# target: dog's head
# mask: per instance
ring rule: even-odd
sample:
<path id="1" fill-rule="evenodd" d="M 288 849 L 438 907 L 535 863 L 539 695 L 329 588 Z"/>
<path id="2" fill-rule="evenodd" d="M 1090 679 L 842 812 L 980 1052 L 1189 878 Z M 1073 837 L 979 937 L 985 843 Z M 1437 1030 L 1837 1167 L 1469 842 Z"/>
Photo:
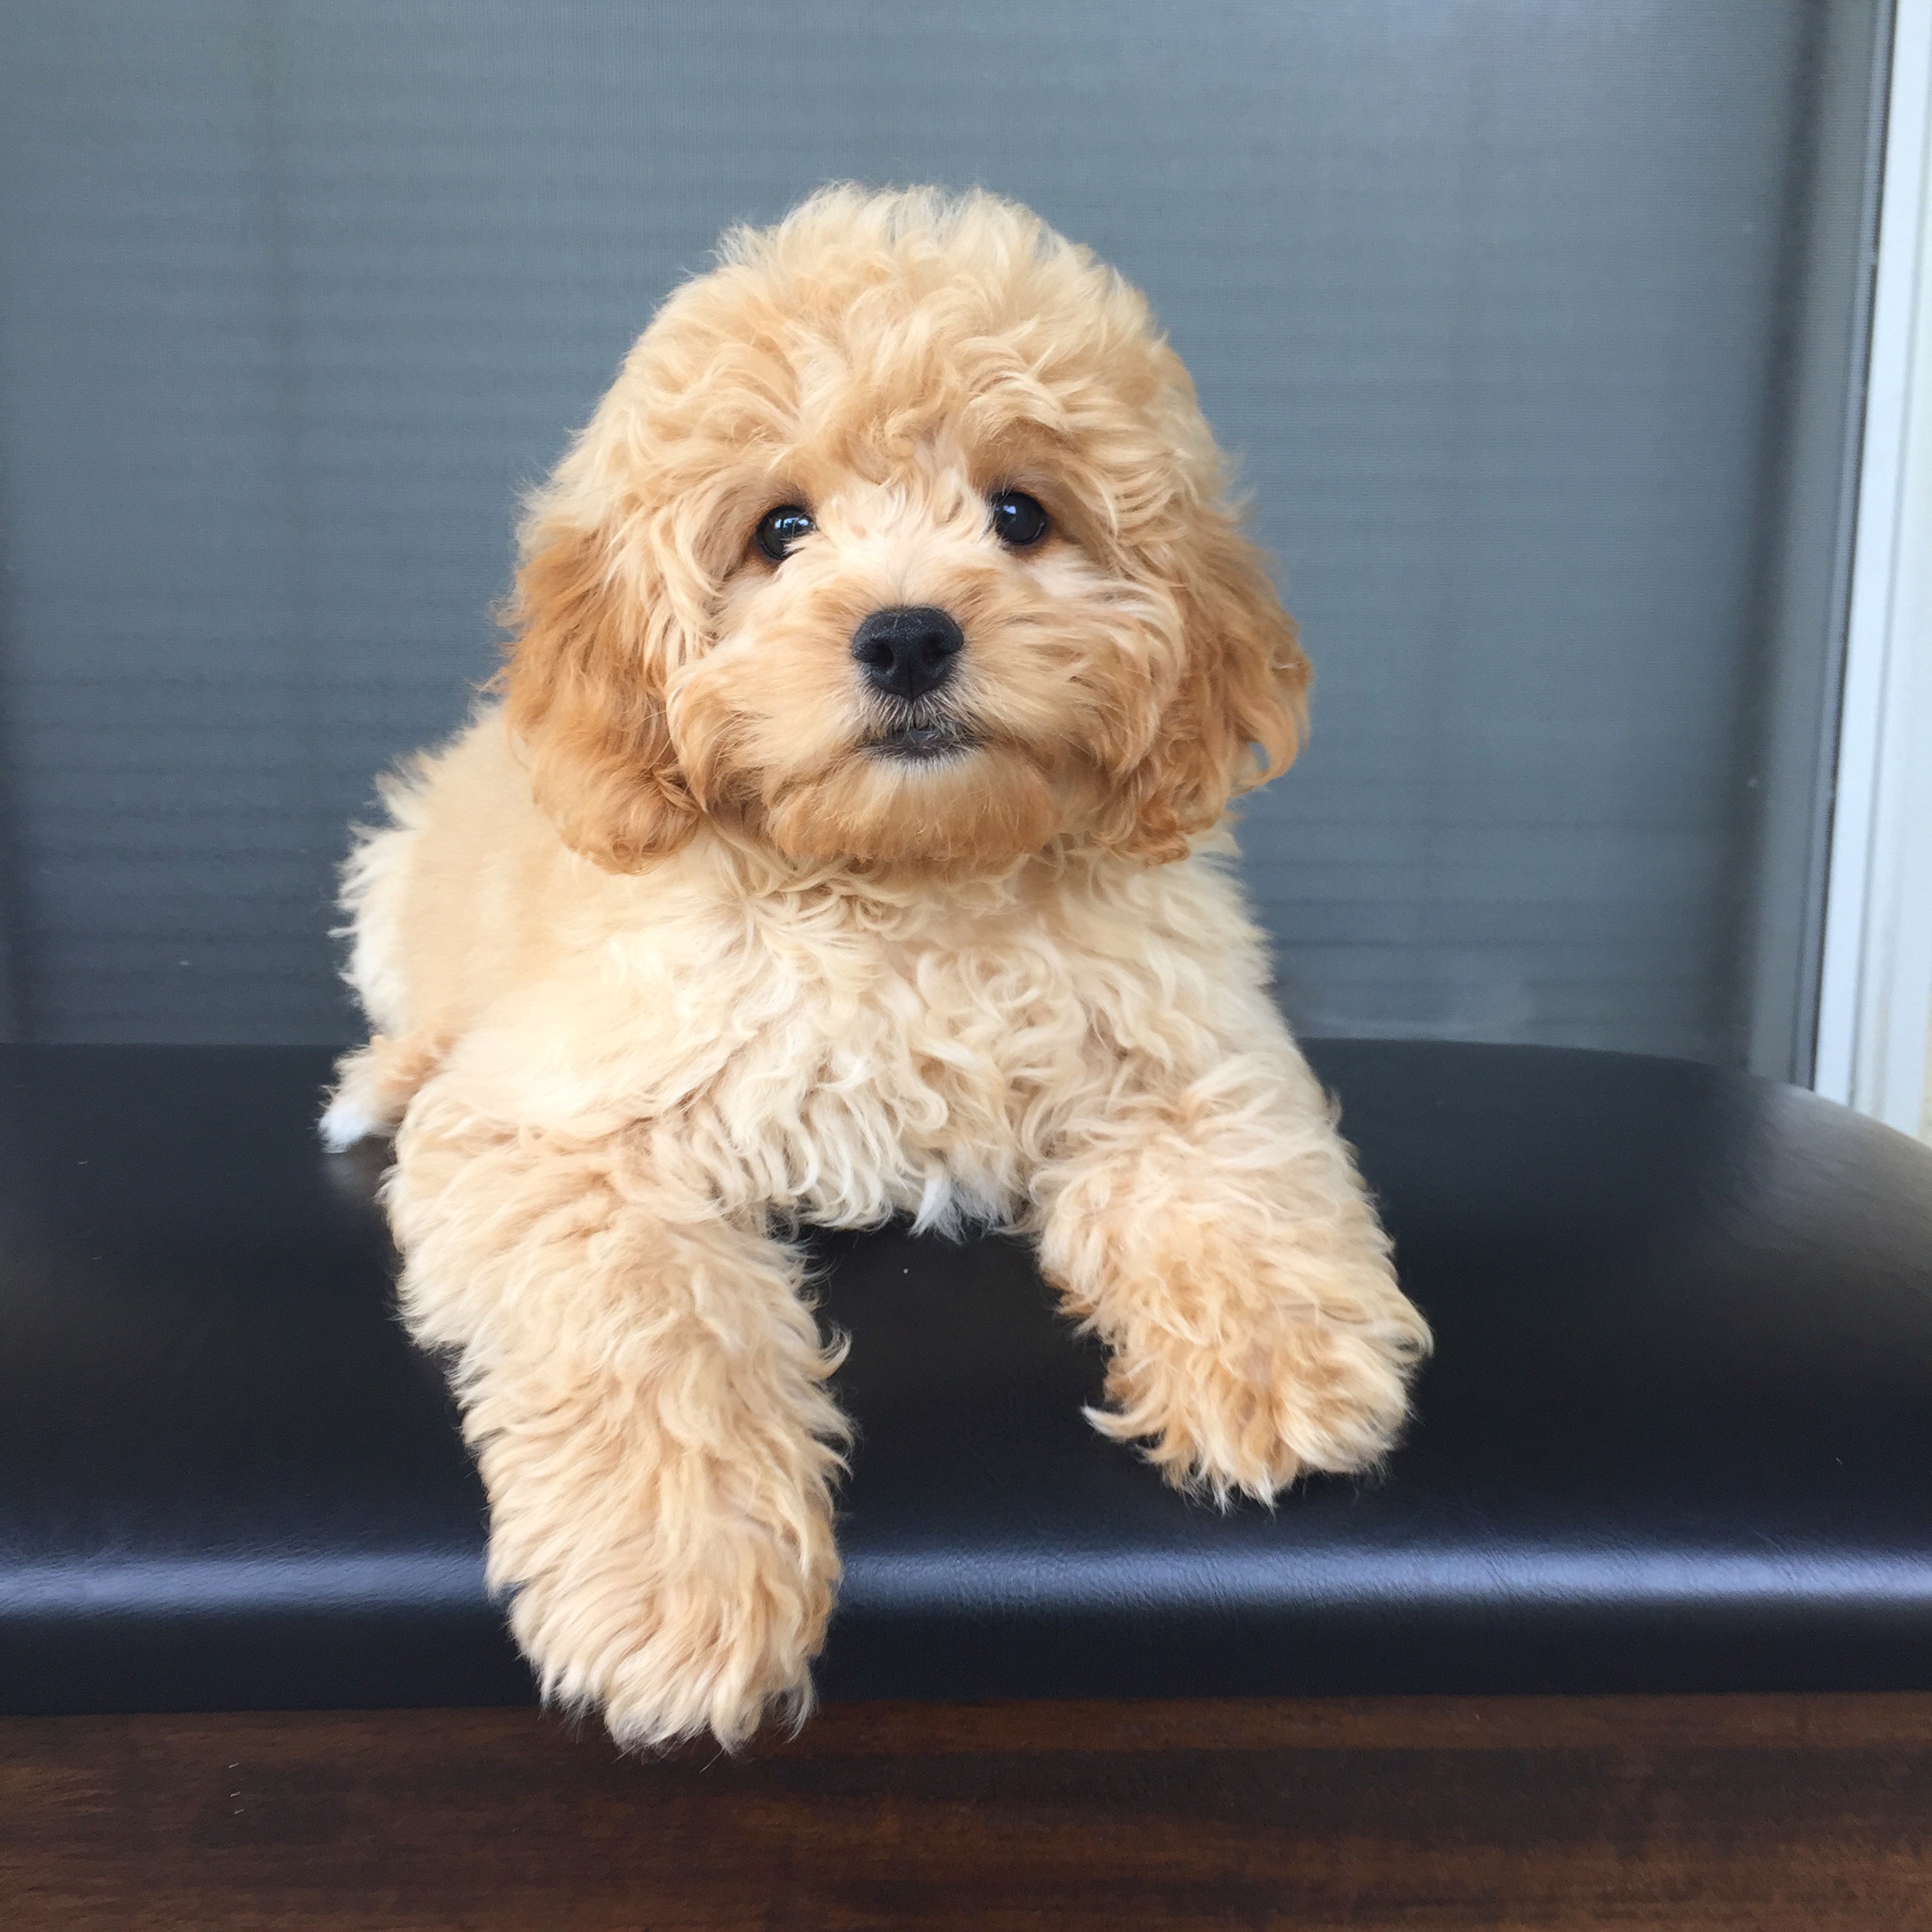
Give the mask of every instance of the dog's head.
<path id="1" fill-rule="evenodd" d="M 1133 289 L 1023 209 L 994 198 L 832 189 L 814 197 L 774 229 L 728 236 L 718 268 L 669 298 L 531 511 L 525 527 L 506 692 L 539 799 L 574 848 L 620 870 L 676 848 L 708 815 L 794 858 L 995 871 L 1061 841 L 1159 860 L 1179 856 L 1241 792 L 1285 769 L 1298 745 L 1308 668 L 1262 564 L 1225 501 L 1226 474 L 1183 369 Z"/>

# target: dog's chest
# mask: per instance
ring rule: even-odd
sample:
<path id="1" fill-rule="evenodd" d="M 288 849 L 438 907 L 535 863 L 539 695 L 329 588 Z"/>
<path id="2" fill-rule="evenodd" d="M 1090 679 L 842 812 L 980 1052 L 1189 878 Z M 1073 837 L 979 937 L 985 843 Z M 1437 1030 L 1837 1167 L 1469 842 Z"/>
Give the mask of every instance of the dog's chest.
<path id="1" fill-rule="evenodd" d="M 1010 1126 L 1013 1112 L 1070 1068 L 1086 1033 L 1086 1018 L 1071 972 L 1044 946 L 1009 940 L 965 944 L 881 944 L 873 951 L 858 983 L 844 994 L 831 987 L 822 1050 L 824 1063 L 842 1091 L 890 1110 L 915 1143 L 931 1136 L 935 1144 L 997 1138 Z"/>
<path id="2" fill-rule="evenodd" d="M 759 1013 L 721 1068 L 710 1096 L 721 1125 L 758 1171 L 760 1192 L 824 1222 L 863 1222 L 896 1210 L 934 1222 L 1003 1214 L 1030 1166 L 1043 1155 L 1058 1099 L 1080 1087 L 1093 1048 L 1075 965 L 1040 934 L 1005 930 L 962 938 L 844 934 L 836 945 L 790 944 L 784 934 L 771 935 L 758 989 L 747 987 L 743 1012 Z"/>

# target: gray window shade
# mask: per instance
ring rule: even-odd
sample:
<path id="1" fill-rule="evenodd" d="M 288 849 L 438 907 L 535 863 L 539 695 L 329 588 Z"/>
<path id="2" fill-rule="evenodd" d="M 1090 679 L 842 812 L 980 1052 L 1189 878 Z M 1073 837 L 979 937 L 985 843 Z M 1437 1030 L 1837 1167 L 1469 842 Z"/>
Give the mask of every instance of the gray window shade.
<path id="1" fill-rule="evenodd" d="M 986 9 L 841 6 L 7 3 L 0 62 L 0 487 L 10 987 L 17 1029 L 53 1039 L 338 1039 L 352 1031 L 326 934 L 331 870 L 379 766 L 451 726 L 492 663 L 515 500 L 586 414 L 632 334 L 728 220 L 770 218 L 826 178 L 982 183 L 1025 199 L 1148 288 L 1245 474 L 1318 668 L 1315 738 L 1302 766 L 1248 811 L 1243 839 L 1292 1011 L 1316 1030 L 1583 1042 L 1793 1069 L 1807 1052 L 1844 515 L 1885 9 L 1787 0 L 1402 0 L 1174 6 L 1167 0 Z"/>

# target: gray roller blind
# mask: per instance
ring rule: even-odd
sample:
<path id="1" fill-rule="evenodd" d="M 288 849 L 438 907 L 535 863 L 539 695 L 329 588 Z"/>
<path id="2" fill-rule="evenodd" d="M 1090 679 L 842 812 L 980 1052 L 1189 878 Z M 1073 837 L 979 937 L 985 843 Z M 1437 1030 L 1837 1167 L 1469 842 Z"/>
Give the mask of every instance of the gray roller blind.
<path id="1" fill-rule="evenodd" d="M 902 5 L 231 4 L 0 5 L 0 628 L 7 765 L 3 897 L 17 1030 L 52 1039 L 335 1040 L 351 1031 L 327 937 L 330 873 L 379 766 L 453 724 L 492 662 L 515 500 L 582 418 L 653 305 L 732 219 L 770 218 L 827 178 L 984 184 L 1024 199 L 1147 287 L 1245 473 L 1319 670 L 1312 750 L 1245 818 L 1249 877 L 1278 942 L 1282 996 L 1316 1030 L 1580 1042 L 1792 1069 L 1807 1051 L 1842 545 L 1885 11 L 1875 0 L 1336 0 L 926 8 Z"/>

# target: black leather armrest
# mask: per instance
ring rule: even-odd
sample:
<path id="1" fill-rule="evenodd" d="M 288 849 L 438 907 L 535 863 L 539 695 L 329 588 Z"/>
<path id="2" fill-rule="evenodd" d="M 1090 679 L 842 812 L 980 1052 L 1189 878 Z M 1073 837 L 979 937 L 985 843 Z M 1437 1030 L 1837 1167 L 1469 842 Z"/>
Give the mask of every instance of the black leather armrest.
<path id="1" fill-rule="evenodd" d="M 1410 1438 L 1376 1480 L 1310 1481 L 1269 1511 L 1191 1506 L 1082 1421 L 1100 1364 L 1058 1318 L 1021 1249 L 1000 1241 L 953 1246 L 896 1232 L 822 1240 L 823 1315 L 853 1336 L 841 1389 L 860 1428 L 841 1523 L 847 1581 L 819 1681 L 833 1697 L 1932 1688 L 1932 1153 L 1810 1095 L 1685 1065 L 1609 1054 L 1438 1044 L 1348 1043 L 1313 1047 L 1395 1233 L 1404 1279 L 1437 1331 Z M 491 1702 L 526 1698 L 530 1686 L 482 1588 L 483 1505 L 436 1372 L 399 1332 L 369 1161 L 322 1155 L 311 1128 L 327 1056 L 306 1049 L 12 1048 L 0 1059 L 0 1709 L 24 1712 Z"/>

